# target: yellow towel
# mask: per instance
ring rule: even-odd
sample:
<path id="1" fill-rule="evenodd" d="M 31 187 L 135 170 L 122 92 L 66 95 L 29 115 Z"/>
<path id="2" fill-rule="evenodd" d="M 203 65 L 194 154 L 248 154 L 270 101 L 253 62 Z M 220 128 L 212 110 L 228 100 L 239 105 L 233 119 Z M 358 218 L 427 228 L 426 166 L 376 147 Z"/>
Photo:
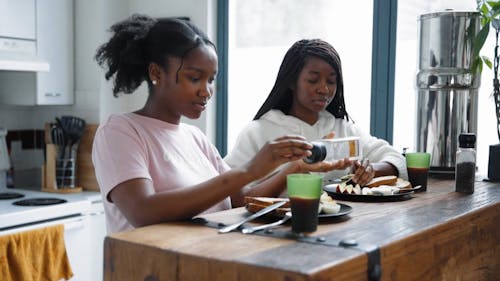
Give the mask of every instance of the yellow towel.
<path id="1" fill-rule="evenodd" d="M 5 281 L 50 281 L 67 280 L 73 276 L 67 255 L 64 240 L 64 225 L 58 225 L 9 235 L 0 236 L 0 280 Z"/>

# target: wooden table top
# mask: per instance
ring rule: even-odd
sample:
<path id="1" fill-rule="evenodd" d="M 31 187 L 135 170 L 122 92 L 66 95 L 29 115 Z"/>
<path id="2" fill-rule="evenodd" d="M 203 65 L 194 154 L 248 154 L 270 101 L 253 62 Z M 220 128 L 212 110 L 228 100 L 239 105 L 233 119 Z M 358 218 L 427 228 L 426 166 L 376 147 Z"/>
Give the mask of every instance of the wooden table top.
<path id="1" fill-rule="evenodd" d="M 280 238 L 234 232 L 220 235 L 216 229 L 190 222 L 179 222 L 154 225 L 112 235 L 106 238 L 104 272 L 105 280 L 326 280 L 369 280 L 367 275 L 368 261 L 367 254 L 361 249 L 331 246 L 346 238 L 354 238 L 359 244 L 379 247 L 382 271 L 382 280 L 500 280 L 500 184 L 480 181 L 475 182 L 475 193 L 467 195 L 454 192 L 454 181 L 431 179 L 426 192 L 415 193 L 410 200 L 391 202 L 355 202 L 339 201 L 352 207 L 352 213 L 341 218 L 321 219 L 318 231 L 312 234 L 311 239 L 321 237 L 330 243 L 304 243 L 291 238 Z M 203 216 L 208 220 L 230 224 L 238 221 L 248 214 L 243 207 Z M 286 224 L 276 231 L 286 233 L 290 231 L 290 224 Z M 265 223 L 270 221 L 262 219 L 254 222 Z"/>

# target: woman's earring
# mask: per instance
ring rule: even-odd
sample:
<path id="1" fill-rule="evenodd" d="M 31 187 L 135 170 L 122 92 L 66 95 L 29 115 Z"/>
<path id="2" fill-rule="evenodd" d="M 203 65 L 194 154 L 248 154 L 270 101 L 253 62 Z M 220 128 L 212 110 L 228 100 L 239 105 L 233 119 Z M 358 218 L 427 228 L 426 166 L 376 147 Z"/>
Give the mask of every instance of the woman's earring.
<path id="1" fill-rule="evenodd" d="M 157 85 L 157 81 L 156 80 L 152 80 L 152 84 L 155 85 Z"/>

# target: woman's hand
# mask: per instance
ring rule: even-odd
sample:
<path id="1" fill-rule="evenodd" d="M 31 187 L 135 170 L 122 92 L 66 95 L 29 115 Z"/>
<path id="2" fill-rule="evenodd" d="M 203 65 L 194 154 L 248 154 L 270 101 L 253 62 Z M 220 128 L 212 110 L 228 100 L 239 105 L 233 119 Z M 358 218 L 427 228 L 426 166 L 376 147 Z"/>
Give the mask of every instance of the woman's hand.
<path id="1" fill-rule="evenodd" d="M 302 161 L 302 159 L 311 155 L 312 144 L 306 141 L 305 137 L 293 135 L 289 135 L 278 138 L 273 141 L 268 142 L 263 146 L 246 166 L 247 171 L 255 178 L 261 178 L 274 170 L 281 165 L 288 162 L 298 160 Z"/>
<path id="2" fill-rule="evenodd" d="M 353 181 L 361 186 L 364 186 L 373 179 L 375 175 L 375 171 L 373 167 L 370 163 L 368 159 L 366 159 L 361 161 L 354 161 L 352 167 L 352 173 L 354 174 L 352 178 Z"/>
<path id="3" fill-rule="evenodd" d="M 321 139 L 333 139 L 335 136 L 335 132 L 331 132 L 326 135 L 322 137 L 324 138 Z"/>
<path id="4" fill-rule="evenodd" d="M 327 161 L 323 161 L 310 164 L 307 163 L 302 160 L 297 160 L 289 165 L 296 165 L 295 172 L 299 173 L 310 172 L 327 172 L 333 170 L 342 170 L 347 168 L 354 164 L 353 162 L 347 158 L 338 160 L 331 162 Z"/>

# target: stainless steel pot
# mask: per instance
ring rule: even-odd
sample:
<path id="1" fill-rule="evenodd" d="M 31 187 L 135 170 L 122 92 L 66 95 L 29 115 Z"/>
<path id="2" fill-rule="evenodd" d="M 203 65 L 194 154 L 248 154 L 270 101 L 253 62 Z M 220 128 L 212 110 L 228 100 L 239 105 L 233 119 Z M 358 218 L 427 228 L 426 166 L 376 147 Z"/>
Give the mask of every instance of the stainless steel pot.
<path id="1" fill-rule="evenodd" d="M 419 70 L 417 76 L 417 109 L 416 150 L 432 153 L 430 173 L 441 173 L 454 174 L 455 164 L 455 156 L 458 145 L 458 137 L 461 132 L 477 133 L 477 119 L 478 89 L 480 85 L 480 77 L 471 74 L 472 58 L 472 41 L 480 29 L 480 20 L 478 12 L 465 12 L 446 11 L 436 13 L 424 14 L 419 17 Z"/>

